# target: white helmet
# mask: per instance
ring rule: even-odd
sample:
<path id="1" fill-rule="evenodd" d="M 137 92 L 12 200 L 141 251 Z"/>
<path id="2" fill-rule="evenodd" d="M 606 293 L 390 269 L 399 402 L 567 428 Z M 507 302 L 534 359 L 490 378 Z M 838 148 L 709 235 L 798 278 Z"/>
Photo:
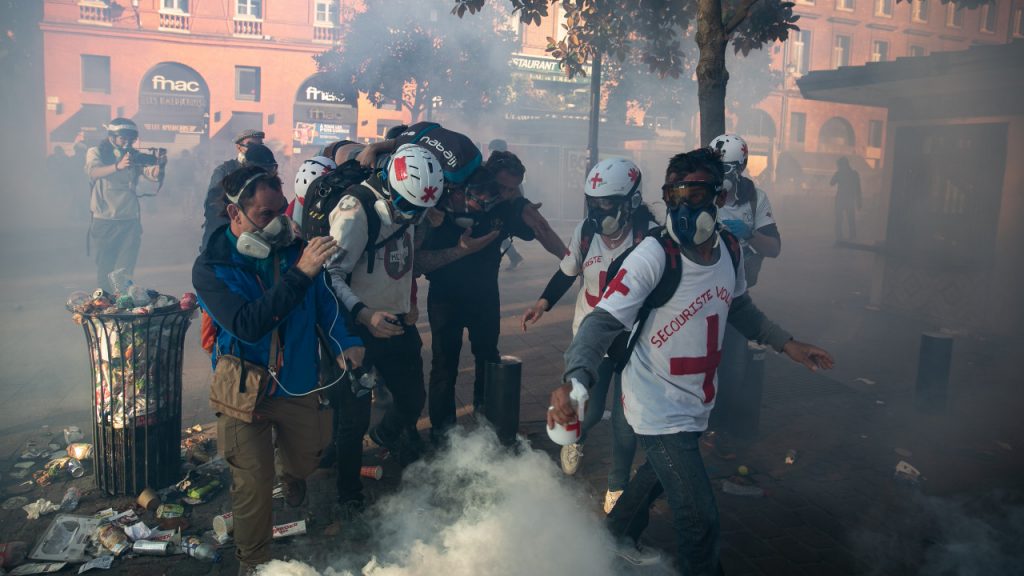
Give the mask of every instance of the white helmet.
<path id="1" fill-rule="evenodd" d="M 590 172 L 584 185 L 584 192 L 587 198 L 587 219 L 592 221 L 598 232 L 605 235 L 615 234 L 622 228 L 642 201 L 641 187 L 642 179 L 641 171 L 634 162 L 624 158 L 610 158 L 598 162 Z M 610 208 L 590 200 L 599 198 L 618 199 L 617 205 Z"/>
<path id="2" fill-rule="evenodd" d="M 295 178 L 295 196 L 303 202 L 309 186 L 314 180 L 320 176 L 337 168 L 336 162 L 324 156 L 316 156 L 303 162 L 298 171 Z"/>
<path id="3" fill-rule="evenodd" d="M 416 144 L 402 144 L 389 158 L 386 169 L 387 188 L 390 193 L 390 203 L 395 212 L 410 218 L 418 215 L 424 209 L 436 206 L 444 189 L 444 179 L 441 165 L 429 150 Z"/>
<path id="4" fill-rule="evenodd" d="M 719 153 L 722 162 L 726 164 L 736 164 L 740 172 L 744 170 L 747 164 L 748 156 L 748 147 L 746 142 L 739 136 L 735 134 L 724 134 L 715 138 L 710 142 L 709 147 Z"/>

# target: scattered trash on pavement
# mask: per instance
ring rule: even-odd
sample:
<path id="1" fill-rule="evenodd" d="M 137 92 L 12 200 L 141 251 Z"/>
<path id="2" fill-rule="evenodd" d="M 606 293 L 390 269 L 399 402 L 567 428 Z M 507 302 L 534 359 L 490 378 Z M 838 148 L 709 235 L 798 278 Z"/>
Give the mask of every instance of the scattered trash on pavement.
<path id="1" fill-rule="evenodd" d="M 78 571 L 78 575 L 93 569 L 110 569 L 115 557 L 110 555 L 102 555 L 87 562 L 80 567 Z"/>
<path id="2" fill-rule="evenodd" d="M 913 455 L 912 451 L 902 448 L 895 448 L 894 451 L 896 454 L 904 458 L 911 458 Z"/>
<path id="3" fill-rule="evenodd" d="M 58 514 L 39 540 L 29 557 L 34 560 L 80 563 L 87 561 L 89 557 L 86 552 L 94 532 L 99 527 L 101 520 L 94 518 L 63 514 Z"/>
<path id="4" fill-rule="evenodd" d="M 27 519 L 32 520 L 38 519 L 41 516 L 59 510 L 59 506 L 48 500 L 40 498 L 34 502 L 21 507 L 27 513 Z"/>
<path id="5" fill-rule="evenodd" d="M 361 466 L 360 474 L 362 477 L 376 480 L 380 480 L 383 476 L 383 467 L 379 466 Z"/>
<path id="6" fill-rule="evenodd" d="M 785 464 L 790 465 L 794 465 L 798 457 L 798 452 L 794 449 L 789 449 L 786 453 L 784 459 Z"/>
<path id="7" fill-rule="evenodd" d="M 272 532 L 273 538 L 277 539 L 306 534 L 307 531 L 305 519 L 300 521 L 292 522 L 280 525 L 274 526 Z"/>
<path id="8" fill-rule="evenodd" d="M 920 471 L 906 461 L 902 460 L 897 463 L 894 478 L 899 481 L 905 482 L 914 485 L 918 484 L 922 477 Z"/>
<path id="9" fill-rule="evenodd" d="M 871 386 L 876 384 L 876 382 L 867 378 L 861 377 L 859 377 L 855 379 L 855 381 L 860 382 L 866 385 Z"/>
<path id="10" fill-rule="evenodd" d="M 26 564 L 19 566 L 10 572 L 8 576 L 27 576 L 37 574 L 42 574 L 58 572 L 64 569 L 66 562 L 61 562 L 57 563 L 36 563 Z"/>
<path id="11" fill-rule="evenodd" d="M 151 488 L 145 488 L 139 495 L 137 499 L 137 504 L 144 509 L 155 512 L 160 505 L 161 501 L 157 493 Z"/>

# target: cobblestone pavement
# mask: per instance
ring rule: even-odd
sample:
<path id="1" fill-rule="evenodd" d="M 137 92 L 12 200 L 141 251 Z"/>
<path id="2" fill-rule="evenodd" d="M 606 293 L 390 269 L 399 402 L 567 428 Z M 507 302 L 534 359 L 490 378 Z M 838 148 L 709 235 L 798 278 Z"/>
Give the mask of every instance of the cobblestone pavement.
<path id="1" fill-rule="evenodd" d="M 703 452 L 721 513 L 723 563 L 728 574 L 967 574 L 1024 573 L 1018 542 L 1024 538 L 1024 476 L 1022 402 L 1014 361 L 1021 337 L 995 339 L 957 331 L 948 409 L 938 414 L 918 414 L 913 405 L 919 334 L 943 327 L 867 307 L 873 254 L 832 248 L 827 217 L 818 229 L 797 204 L 776 203 L 785 237 L 783 257 L 766 263 L 755 297 L 760 307 L 804 340 L 822 344 L 836 355 L 837 369 L 821 374 L 809 372 L 772 353 L 767 356 L 759 433 L 753 441 L 724 443 Z M 47 424 L 57 433 L 65 425 L 89 426 L 88 368 L 81 331 L 61 308 L 68 291 L 92 286 L 90 262 L 44 240 L 26 260 L 25 273 L 0 275 L 0 360 L 4 369 L 0 391 L 0 487 L 5 501 L 15 483 L 10 476 L 25 441 Z M 571 294 L 525 334 L 519 327 L 519 315 L 540 293 L 556 263 L 534 244 L 516 243 L 527 261 L 513 272 L 502 271 L 502 352 L 524 360 L 520 428 L 533 447 L 558 456 L 542 429 L 549 392 L 559 380 L 572 310 Z M 308 518 L 310 534 L 275 544 L 275 555 L 315 560 L 354 549 L 332 527 L 333 476 L 325 469 L 310 479 L 310 499 L 302 510 L 278 510 L 278 521 Z M 188 289 L 192 253 L 174 242 L 181 227 L 147 223 L 139 282 L 177 294 Z M 214 420 L 204 398 L 210 370 L 193 325 L 186 344 L 183 408 L 185 426 Z M 222 564 L 208 565 L 189 559 L 136 558 L 117 562 L 109 574 L 235 574 L 230 548 Z M 602 423 L 591 434 L 576 482 L 593 496 L 595 510 L 600 508 L 609 457 L 610 426 Z M 50 521 L 27 521 L 19 510 L 0 510 L 0 542 L 36 539 Z M 672 551 L 671 518 L 663 501 L 657 502 L 646 538 L 656 547 Z M 401 470 L 369 443 L 365 459 L 385 466 L 384 479 L 367 483 L 372 494 L 397 490 Z M 721 482 L 735 476 L 740 464 L 750 469 L 749 479 L 767 492 L 756 498 L 721 493 Z M 127 506 L 131 500 L 101 497 L 88 476 L 74 482 L 87 490 L 80 512 Z M 206 531 L 213 516 L 230 508 L 225 493 L 212 502 L 192 509 L 191 526 Z M 460 405 L 471 404 L 472 359 L 465 347 L 457 392 Z M 927 479 L 915 487 L 894 481 L 893 472 L 900 459 L 912 463 Z M 60 501 L 66 481 L 25 495 Z M 424 361 L 429 364 L 430 337 L 424 314 L 419 326 L 424 337 Z M 789 449 L 798 451 L 795 463 L 787 466 L 783 458 Z M 463 409 L 463 423 L 474 426 L 471 410 Z M 62 269 L 58 278 L 45 263 Z"/>

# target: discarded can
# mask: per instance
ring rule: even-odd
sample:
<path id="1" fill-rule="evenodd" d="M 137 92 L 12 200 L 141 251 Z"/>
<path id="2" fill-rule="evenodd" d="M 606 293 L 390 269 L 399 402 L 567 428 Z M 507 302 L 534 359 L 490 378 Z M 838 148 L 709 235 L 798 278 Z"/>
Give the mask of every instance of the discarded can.
<path id="1" fill-rule="evenodd" d="M 229 536 L 233 531 L 233 513 L 227 511 L 227 513 L 215 516 L 212 521 L 213 530 L 216 535 L 221 538 Z"/>
<path id="2" fill-rule="evenodd" d="M 376 480 L 380 480 L 383 475 L 383 468 L 380 466 L 362 466 L 359 474 L 363 477 L 372 479 Z"/>
<path id="3" fill-rule="evenodd" d="M 147 555 L 151 555 L 166 556 L 171 554 L 171 543 L 168 541 L 161 541 L 139 540 L 134 542 L 133 547 L 133 551 L 138 554 Z"/>
<path id="4" fill-rule="evenodd" d="M 794 449 L 788 449 L 785 455 L 785 464 L 790 465 L 794 464 L 797 459 L 798 452 Z"/>
<path id="5" fill-rule="evenodd" d="M 69 456 L 80 461 L 86 460 L 91 457 L 93 450 L 93 445 L 88 443 L 73 443 L 68 445 L 67 452 Z"/>
<path id="6" fill-rule="evenodd" d="M 74 458 L 70 458 L 66 464 L 66 468 L 69 474 L 74 478 L 79 478 L 85 475 L 85 470 L 82 464 L 79 460 Z"/>
<path id="7" fill-rule="evenodd" d="M 161 502 L 156 492 L 151 488 L 146 487 L 139 495 L 137 499 L 137 504 L 143 508 L 151 511 L 155 511 L 160 506 Z"/>

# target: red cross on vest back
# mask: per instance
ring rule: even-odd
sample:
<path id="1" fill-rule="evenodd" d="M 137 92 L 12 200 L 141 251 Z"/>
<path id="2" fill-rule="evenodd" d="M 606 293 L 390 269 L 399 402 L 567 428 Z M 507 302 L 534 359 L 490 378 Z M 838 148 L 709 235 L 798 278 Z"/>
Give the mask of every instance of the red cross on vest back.
<path id="1" fill-rule="evenodd" d="M 596 189 L 597 185 L 603 182 L 604 182 L 604 180 L 600 178 L 600 177 L 599 173 L 596 173 L 593 178 L 589 179 L 592 185 L 592 189 Z"/>
<path id="2" fill-rule="evenodd" d="M 707 317 L 707 355 L 703 357 L 675 357 L 670 359 L 670 375 L 690 375 L 703 373 L 704 377 L 702 387 L 705 404 L 709 403 L 715 398 L 714 378 L 718 367 L 721 361 L 721 351 L 718 347 L 719 315 L 714 314 Z"/>
<path id="3" fill-rule="evenodd" d="M 629 294 L 630 290 L 622 281 L 627 272 L 624 268 L 619 270 L 619 271 L 613 279 L 607 286 L 604 293 L 604 298 L 607 299 L 613 293 L 617 292 L 625 295 Z"/>

